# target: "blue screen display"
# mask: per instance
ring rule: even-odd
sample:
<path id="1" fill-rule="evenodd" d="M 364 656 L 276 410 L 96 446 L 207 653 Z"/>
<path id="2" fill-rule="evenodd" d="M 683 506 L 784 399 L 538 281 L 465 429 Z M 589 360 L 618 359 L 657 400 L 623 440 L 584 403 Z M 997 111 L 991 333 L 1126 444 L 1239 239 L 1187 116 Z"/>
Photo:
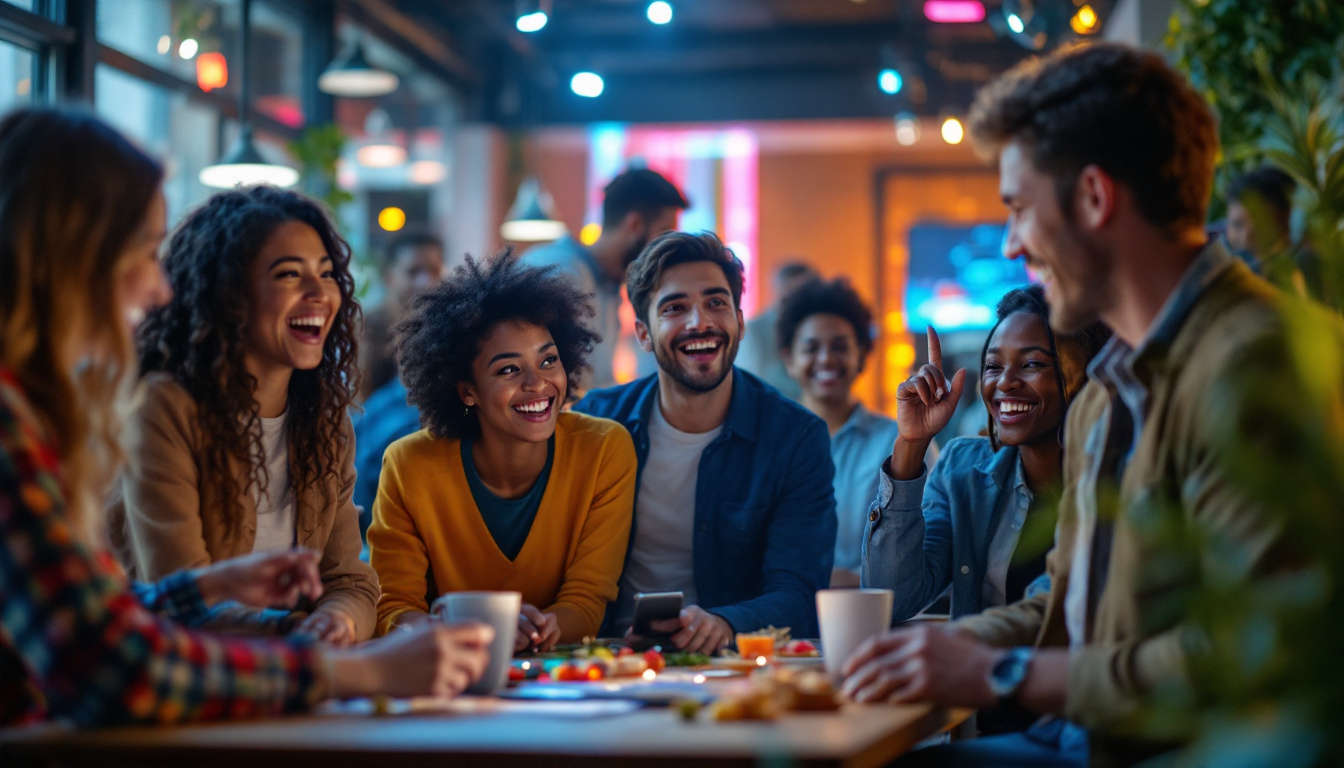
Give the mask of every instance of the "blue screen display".
<path id="1" fill-rule="evenodd" d="M 1007 260 L 1001 254 L 1001 244 L 1005 229 L 1005 224 L 955 225 L 920 223 L 909 230 L 909 264 L 906 296 L 907 328 L 919 334 L 927 324 L 940 331 L 986 329 L 994 324 L 994 308 L 1001 297 L 1010 290 L 1028 284 L 1030 280 L 1023 260 Z"/>

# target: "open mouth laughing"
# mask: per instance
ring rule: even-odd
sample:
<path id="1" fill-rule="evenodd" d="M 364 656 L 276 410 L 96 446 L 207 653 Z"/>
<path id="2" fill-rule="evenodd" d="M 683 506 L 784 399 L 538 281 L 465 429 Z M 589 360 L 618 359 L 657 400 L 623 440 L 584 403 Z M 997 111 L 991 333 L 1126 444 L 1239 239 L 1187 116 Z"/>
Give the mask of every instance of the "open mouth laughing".
<path id="1" fill-rule="evenodd" d="M 534 423 L 544 422 L 551 417 L 555 397 L 545 397 L 532 400 L 512 406 L 513 410 L 525 419 Z"/>
<path id="2" fill-rule="evenodd" d="M 308 344 L 320 344 L 322 340 L 322 333 L 327 320 L 326 316 L 312 314 L 289 318 L 287 324 L 292 334 L 301 341 Z"/>
<path id="3" fill-rule="evenodd" d="M 1039 403 L 1018 399 L 1001 399 L 995 401 L 995 416 L 999 423 L 1005 425 L 1012 425 L 1023 421 L 1030 417 L 1039 407 Z"/>
<path id="4" fill-rule="evenodd" d="M 718 336 L 705 336 L 691 339 L 676 346 L 679 352 L 693 361 L 699 363 L 707 363 L 713 361 L 718 355 L 721 349 L 725 346 L 726 340 Z"/>

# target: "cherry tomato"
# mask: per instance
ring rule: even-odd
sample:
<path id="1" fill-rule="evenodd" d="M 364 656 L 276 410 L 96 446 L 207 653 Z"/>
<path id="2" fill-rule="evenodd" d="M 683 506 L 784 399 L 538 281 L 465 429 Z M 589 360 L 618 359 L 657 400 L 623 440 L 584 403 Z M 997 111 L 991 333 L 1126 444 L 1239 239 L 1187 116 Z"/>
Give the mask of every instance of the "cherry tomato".
<path id="1" fill-rule="evenodd" d="M 526 680 L 527 673 L 522 669 L 515 667 L 510 667 L 508 675 L 509 682 L 510 681 L 518 682 Z"/>
<path id="2" fill-rule="evenodd" d="M 664 671 L 666 665 L 665 660 L 661 652 L 653 650 L 651 650 L 644 653 L 644 657 L 649 669 L 651 669 L 656 673 L 660 673 Z"/>
<path id="3" fill-rule="evenodd" d="M 617 653 L 617 657 L 624 657 L 634 655 L 635 651 L 631 648 L 627 646 L 621 648 Z"/>
<path id="4" fill-rule="evenodd" d="M 552 678 L 556 681 L 561 682 L 568 682 L 581 681 L 585 679 L 585 672 L 575 665 L 567 663 L 564 663 L 554 668 L 551 673 Z"/>
<path id="5" fill-rule="evenodd" d="M 585 673 L 588 680 L 593 681 L 599 681 L 605 679 L 607 671 L 607 665 L 599 661 L 595 661 L 588 665 Z"/>

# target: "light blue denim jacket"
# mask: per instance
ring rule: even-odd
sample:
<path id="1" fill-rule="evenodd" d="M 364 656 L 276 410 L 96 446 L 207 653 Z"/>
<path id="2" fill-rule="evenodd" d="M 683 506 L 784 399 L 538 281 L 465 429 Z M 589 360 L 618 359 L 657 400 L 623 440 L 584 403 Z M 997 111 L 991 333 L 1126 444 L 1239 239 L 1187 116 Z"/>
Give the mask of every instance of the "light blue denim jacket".
<path id="1" fill-rule="evenodd" d="M 1033 498 L 1022 477 L 1017 448 L 1005 445 L 996 453 L 986 437 L 953 439 L 945 446 L 935 466 L 914 480 L 896 481 L 887 474 L 885 462 L 880 470 L 878 495 L 871 507 L 863 545 L 861 581 L 864 587 L 894 590 L 893 623 L 904 621 L 920 611 L 952 585 L 951 613 L 954 618 L 989 608 L 986 583 L 996 568 L 1001 582 Z M 1028 588 L 1029 595 L 1048 588 L 1048 577 L 1042 576 Z"/>

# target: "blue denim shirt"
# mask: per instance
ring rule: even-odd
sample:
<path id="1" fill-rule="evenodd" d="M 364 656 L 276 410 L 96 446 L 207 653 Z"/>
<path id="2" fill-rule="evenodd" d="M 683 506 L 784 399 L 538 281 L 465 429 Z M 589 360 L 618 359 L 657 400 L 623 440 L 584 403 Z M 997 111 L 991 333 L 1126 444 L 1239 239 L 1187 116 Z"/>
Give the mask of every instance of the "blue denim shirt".
<path id="1" fill-rule="evenodd" d="M 696 495 L 693 565 L 699 606 L 727 620 L 735 631 L 749 631 L 768 626 L 790 627 L 795 637 L 816 637 L 815 592 L 828 586 L 833 562 L 836 521 L 830 441 L 825 422 L 750 374 L 734 369 L 731 405 L 721 434 L 702 452 Z M 648 419 L 659 398 L 657 374 L 626 385 L 589 393 L 574 409 L 620 422 L 631 432 L 642 472 L 649 452 Z"/>
<path id="2" fill-rule="evenodd" d="M 357 475 L 352 501 L 360 510 L 360 530 L 362 538 L 366 536 L 378 487 L 384 453 L 391 443 L 421 429 L 418 410 L 407 402 L 407 392 L 399 377 L 394 377 L 391 381 L 373 392 L 363 403 L 363 414 L 351 413 L 355 437 L 355 464 Z"/>
<path id="3" fill-rule="evenodd" d="M 945 446 L 932 470 L 911 481 L 895 481 L 886 473 L 886 463 L 879 471 L 878 497 L 872 506 L 865 535 L 861 581 L 864 587 L 893 589 L 894 593 L 893 623 L 912 617 L 952 585 L 951 613 L 953 617 L 976 613 L 990 607 L 988 582 L 1004 579 L 1033 497 L 1023 478 L 1017 447 L 1005 446 L 995 453 L 987 437 L 956 438 Z M 1029 595 L 1048 588 L 1048 577 L 1041 577 L 1028 588 Z"/>

